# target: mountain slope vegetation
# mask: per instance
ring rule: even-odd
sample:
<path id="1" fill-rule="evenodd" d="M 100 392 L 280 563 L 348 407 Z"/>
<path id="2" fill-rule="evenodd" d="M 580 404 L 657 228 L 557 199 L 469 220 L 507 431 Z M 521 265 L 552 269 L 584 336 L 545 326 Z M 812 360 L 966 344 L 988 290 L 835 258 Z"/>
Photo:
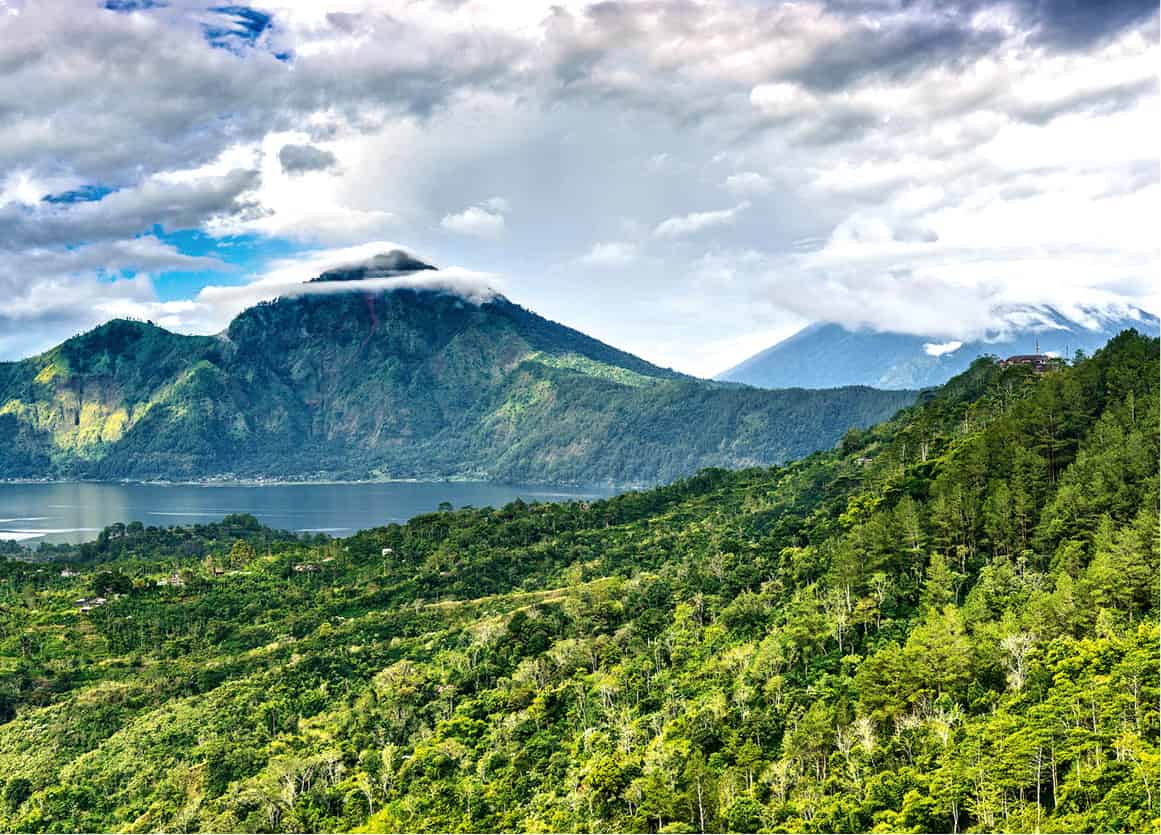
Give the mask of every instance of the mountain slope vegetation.
<path id="1" fill-rule="evenodd" d="M 883 420 L 913 400 L 913 393 L 854 388 L 822 392 L 770 392 L 701 381 L 656 366 L 529 312 L 499 296 L 473 301 L 440 289 L 401 289 L 304 295 L 259 305 L 240 314 L 220 337 L 179 336 L 147 323 L 115 320 L 25 362 L 0 364 L 0 432 L 13 441 L 0 449 L 0 477 L 195 479 L 216 477 L 321 478 L 477 478 L 515 481 L 640 484 L 671 480 L 706 466 L 733 467 L 777 463 L 832 445 L 849 428 Z M 351 280 L 349 269 L 322 280 Z"/>
<path id="2" fill-rule="evenodd" d="M 984 360 L 886 423 L 846 434 L 838 448 L 772 469 L 708 470 L 672 485 L 597 502 L 450 510 L 336 540 L 277 534 L 242 516 L 195 528 L 113 527 L 90 545 L 44 547 L 35 561 L 0 561 L 0 828 L 11 831 L 1035 831 L 1156 831 L 1158 827 L 1158 341 L 1126 331 L 1091 358 L 1041 376 Z"/>

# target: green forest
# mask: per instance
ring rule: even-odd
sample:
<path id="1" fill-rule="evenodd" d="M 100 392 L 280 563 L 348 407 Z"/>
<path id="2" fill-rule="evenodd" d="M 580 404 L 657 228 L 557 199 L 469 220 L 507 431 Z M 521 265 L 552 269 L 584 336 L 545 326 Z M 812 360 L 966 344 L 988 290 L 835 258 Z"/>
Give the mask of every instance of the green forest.
<path id="1" fill-rule="evenodd" d="M 709 466 L 738 467 L 778 464 L 832 446 L 849 427 L 874 425 L 914 401 L 915 393 L 854 386 L 827 390 L 767 390 L 699 380 L 664 369 L 541 317 L 499 296 L 477 304 L 449 292 L 402 290 L 282 298 L 247 309 L 219 336 L 184 336 L 144 322 L 115 319 L 33 358 L 0 365 L 0 470 L 5 478 L 180 480 L 252 478 L 281 480 L 474 479 L 529 483 L 649 486 L 683 477 Z"/>
<path id="2" fill-rule="evenodd" d="M 1042 374 L 985 359 L 883 423 L 846 433 L 834 449 L 771 468 L 709 469 L 670 485 L 600 501 L 447 509 L 342 539 L 296 537 L 236 515 L 213 525 L 169 529 L 117 524 L 84 546 L 11 547 L 0 565 L 0 830 L 32 832 L 99 831 L 1086 832 L 1159 830 L 1158 490 L 1159 342 L 1127 330 L 1095 354 Z"/>

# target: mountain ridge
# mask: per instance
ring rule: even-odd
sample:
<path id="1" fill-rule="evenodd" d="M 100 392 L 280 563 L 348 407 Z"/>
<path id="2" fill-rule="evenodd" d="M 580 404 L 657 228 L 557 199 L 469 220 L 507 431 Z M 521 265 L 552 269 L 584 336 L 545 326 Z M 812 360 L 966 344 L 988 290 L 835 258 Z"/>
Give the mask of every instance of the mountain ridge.
<path id="1" fill-rule="evenodd" d="M 1012 328 L 1007 331 L 995 330 L 976 340 L 951 340 L 943 336 L 925 336 L 895 332 L 851 329 L 837 323 L 815 322 L 719 374 L 715 378 L 767 388 L 797 386 L 820 388 L 859 384 L 896 389 L 915 389 L 941 384 L 966 369 L 975 358 L 986 355 L 1006 356 L 1041 351 L 1071 358 L 1077 349 L 1091 353 L 1125 328 L 1134 328 L 1150 336 L 1161 332 L 1157 317 L 1135 307 L 1123 311 L 1086 308 L 1070 316 L 1051 306 L 1019 306 L 1004 310 Z"/>
<path id="2" fill-rule="evenodd" d="M 913 394 L 856 388 L 829 392 L 769 392 L 700 380 L 666 369 L 537 315 L 500 295 L 466 299 L 433 271 L 434 284 L 288 295 L 244 310 L 217 336 L 183 336 L 147 323 L 116 319 L 25 361 L 0 364 L 0 431 L 14 439 L 0 454 L 0 475 L 9 478 L 360 480 L 406 478 L 470 478 L 572 484 L 648 484 L 686 475 L 701 467 L 775 463 L 832 445 L 847 429 L 883 419 L 912 400 Z"/>

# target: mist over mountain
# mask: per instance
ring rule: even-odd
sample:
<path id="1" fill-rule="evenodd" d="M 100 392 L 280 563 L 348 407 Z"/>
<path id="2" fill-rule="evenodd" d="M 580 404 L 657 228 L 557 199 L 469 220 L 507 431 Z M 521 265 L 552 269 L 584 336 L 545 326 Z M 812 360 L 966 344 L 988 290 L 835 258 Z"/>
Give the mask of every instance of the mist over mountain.
<path id="1" fill-rule="evenodd" d="M 1111 313 L 1097 309 L 1083 310 L 1071 317 L 1050 306 L 1025 306 L 1005 311 L 1006 330 L 987 334 L 984 338 L 963 342 L 942 337 L 883 332 L 853 330 L 836 323 L 815 323 L 722 373 L 716 378 L 766 388 L 800 387 L 818 389 L 861 384 L 886 389 L 915 389 L 942 384 L 966 369 L 981 355 L 1007 356 L 1040 352 L 1070 358 L 1079 350 L 1090 354 L 1118 333 L 1130 327 L 1153 337 L 1160 331 L 1156 316 L 1135 308 Z"/>
<path id="2" fill-rule="evenodd" d="M 913 400 L 912 393 L 853 388 L 825 392 L 771 391 L 697 380 L 657 366 L 535 314 L 495 293 L 455 292 L 456 284 L 403 252 L 325 273 L 319 280 L 337 283 L 331 292 L 311 282 L 304 293 L 249 307 L 218 336 L 185 336 L 139 321 L 114 320 L 28 360 L 0 365 L 0 433 L 11 441 L 0 450 L 0 475 L 9 478 L 77 478 L 196 479 L 230 477 L 290 479 L 439 478 L 465 477 L 534 482 L 639 484 L 669 480 L 711 465 L 734 467 L 778 463 L 834 444 L 847 429 L 884 419 Z M 368 280 L 367 291 L 338 284 Z"/>

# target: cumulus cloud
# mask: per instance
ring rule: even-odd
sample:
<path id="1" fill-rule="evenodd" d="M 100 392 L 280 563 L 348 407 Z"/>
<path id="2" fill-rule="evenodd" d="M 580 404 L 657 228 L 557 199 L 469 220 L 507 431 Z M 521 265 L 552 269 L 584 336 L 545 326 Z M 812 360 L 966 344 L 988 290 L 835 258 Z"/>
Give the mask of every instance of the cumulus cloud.
<path id="1" fill-rule="evenodd" d="M 160 302 L 151 276 L 162 271 L 231 271 L 231 266 L 212 256 L 191 256 L 149 234 L 129 240 L 106 241 L 65 249 L 36 247 L 15 252 L 0 250 L 0 354 L 16 357 L 33 353 L 112 317 L 130 315 L 175 327 L 187 325 L 187 319 L 177 314 L 190 312 L 194 306 L 188 301 Z"/>
<path id="2" fill-rule="evenodd" d="M 624 266 L 636 260 L 638 256 L 638 250 L 636 244 L 625 242 L 597 242 L 590 249 L 580 260 L 583 264 L 602 267 Z"/>
<path id="3" fill-rule="evenodd" d="M 948 342 L 936 343 L 925 343 L 923 347 L 926 354 L 933 357 L 937 357 L 957 351 L 964 344 L 960 341 L 953 340 Z"/>
<path id="4" fill-rule="evenodd" d="M 154 271 L 231 270 L 230 266 L 216 257 L 188 255 L 150 234 L 131 239 L 103 242 L 80 246 L 64 250 L 52 249 L 28 249 L 17 254 L 0 252 L 0 273 L 7 292 L 16 293 L 28 274 L 40 276 L 96 272 L 117 273 L 125 271 Z"/>
<path id="5" fill-rule="evenodd" d="M 479 238 L 494 239 L 500 237 L 505 229 L 505 220 L 504 213 L 507 209 L 507 203 L 501 198 L 493 198 L 480 205 L 471 206 L 457 213 L 449 213 L 442 218 L 440 225 L 445 229 L 455 233 Z"/>
<path id="6" fill-rule="evenodd" d="M 657 225 L 652 233 L 658 238 L 678 238 L 688 236 L 709 229 L 734 223 L 738 215 L 750 206 L 750 202 L 745 201 L 729 209 L 690 213 L 685 215 L 668 218 Z"/>
<path id="7" fill-rule="evenodd" d="M 58 341 L 131 309 L 135 313 L 151 310 L 157 299 L 151 279 L 147 274 L 98 281 L 91 275 L 58 274 L 43 276 L 34 283 L 12 283 L 17 292 L 6 297 L 0 308 L 0 350 L 12 357 L 27 356 L 50 347 Z"/>
<path id="8" fill-rule="evenodd" d="M 129 237 L 158 226 L 170 229 L 195 228 L 219 218 L 243 213 L 255 206 L 245 198 L 248 193 L 257 186 L 259 179 L 257 171 L 238 169 L 219 176 L 206 176 L 193 181 L 175 181 L 168 178 L 154 177 L 135 187 L 112 192 L 98 200 L 66 203 L 40 203 L 30 206 L 12 202 L 0 208 L 0 249 L 61 245 Z"/>

